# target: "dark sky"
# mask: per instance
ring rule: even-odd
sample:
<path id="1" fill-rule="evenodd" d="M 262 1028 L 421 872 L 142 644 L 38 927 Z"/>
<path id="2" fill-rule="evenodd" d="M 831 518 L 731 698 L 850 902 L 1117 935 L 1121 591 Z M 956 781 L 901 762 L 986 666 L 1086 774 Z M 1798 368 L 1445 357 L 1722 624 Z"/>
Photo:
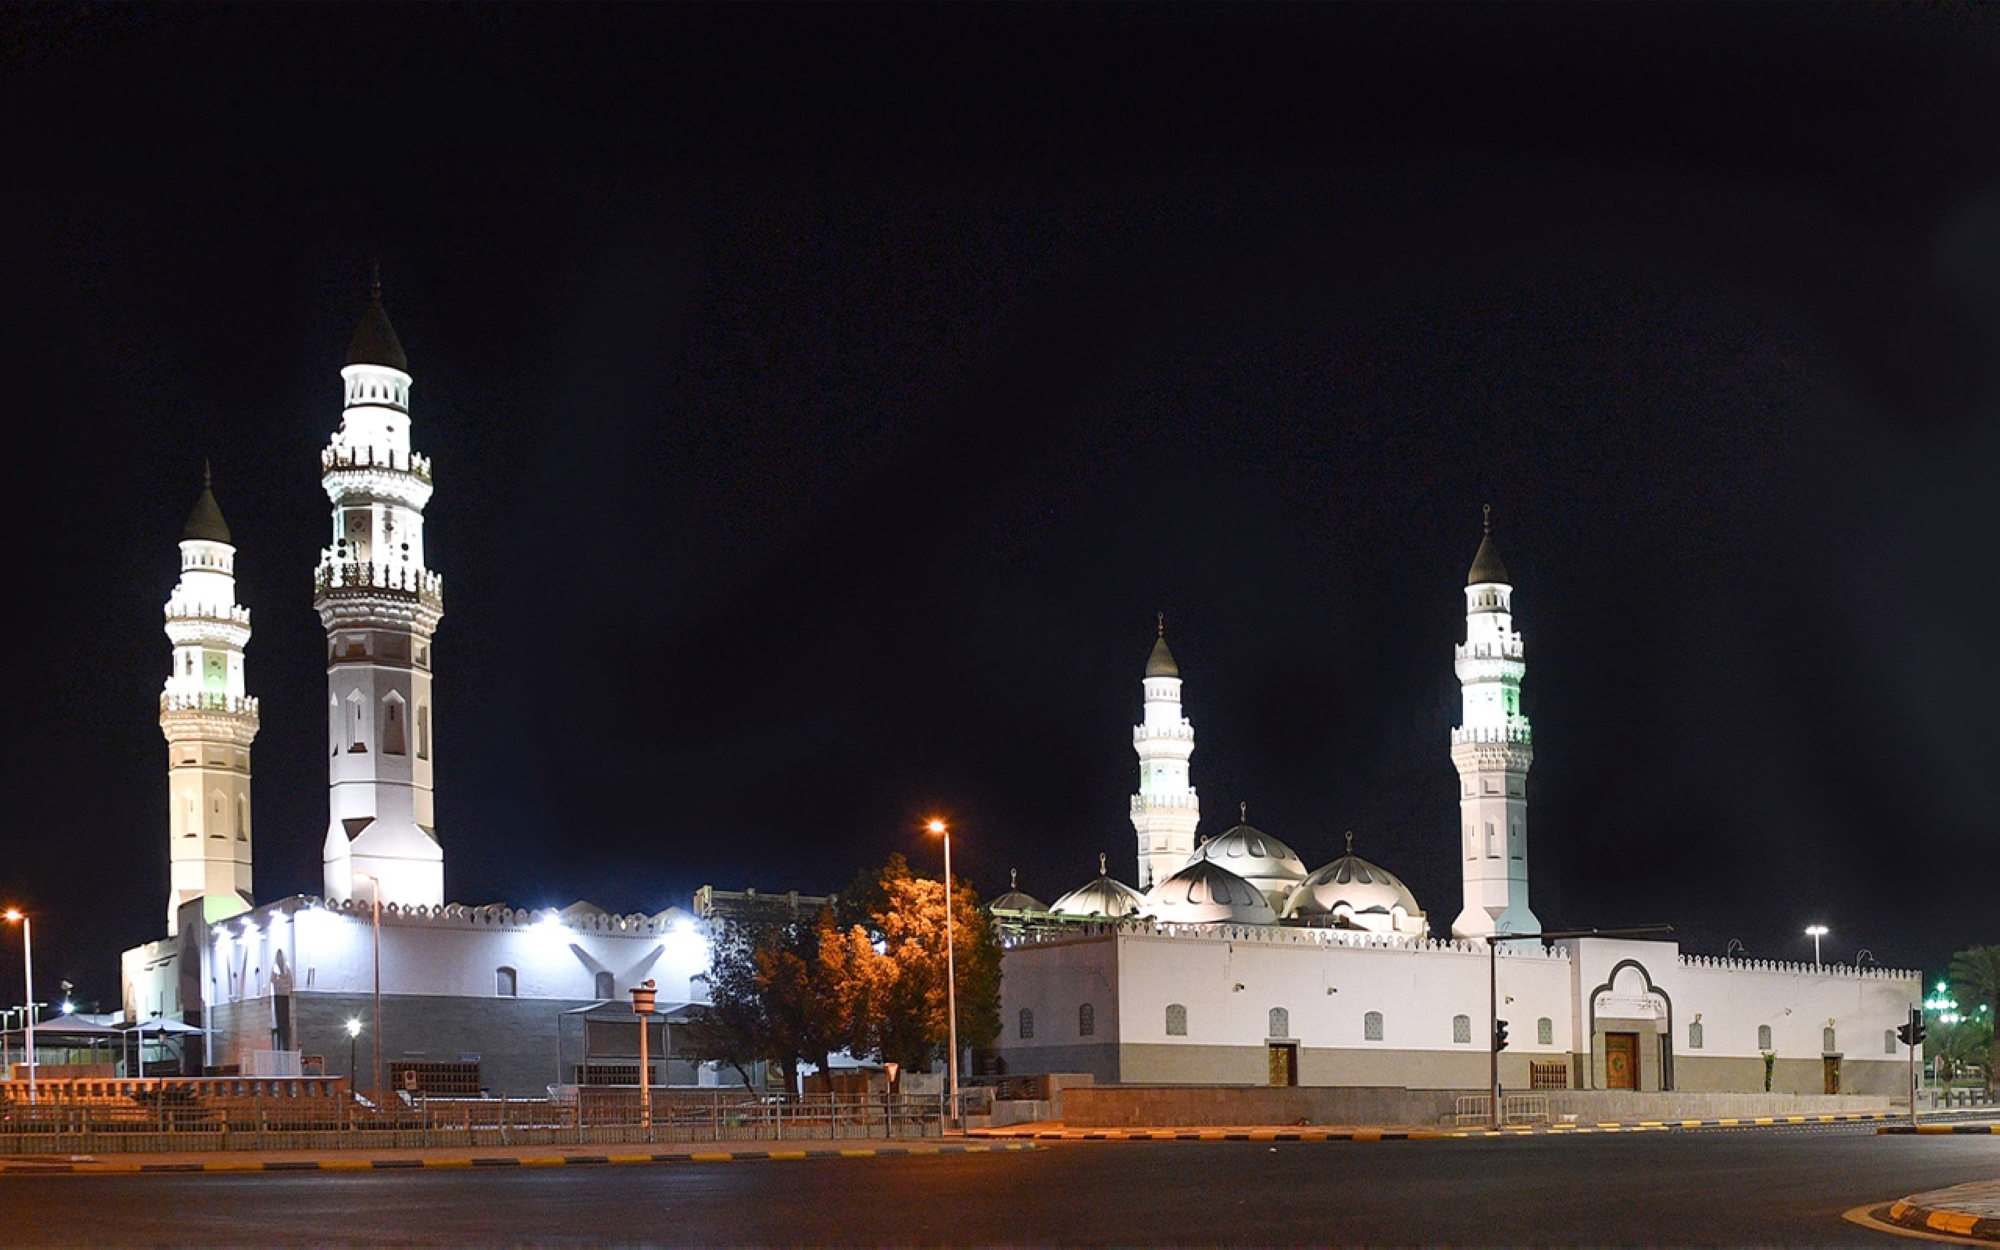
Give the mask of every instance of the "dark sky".
<path id="1" fill-rule="evenodd" d="M 1441 930 L 1458 910 L 1451 656 L 1482 503 L 1493 504 L 1529 656 L 1533 902 L 1547 925 L 1673 923 L 1688 949 L 1810 958 L 1804 924 L 1830 925 L 1829 956 L 1936 968 L 1953 948 L 2000 939 L 1992 664 L 2000 391 L 2000 35 L 1991 9 L 1735 7 L 270 8 L 12 7 L 0 16 L 0 275 L 14 690 L 0 891 L 38 908 L 39 972 L 115 999 L 117 950 L 160 932 L 166 887 L 166 762 L 156 720 L 179 530 L 210 456 L 252 613 L 258 896 L 318 891 L 324 822 L 323 651 L 310 577 L 330 525 L 316 476 L 371 255 L 413 367 L 415 443 L 437 466 L 427 542 L 448 599 L 437 652 L 439 817 L 452 899 L 657 910 L 704 884 L 827 891 L 898 848 L 933 863 L 914 823 L 936 809 L 955 818 L 957 862 L 989 894 L 1014 866 L 1045 901 L 1091 875 L 1100 849 L 1131 879 L 1131 731 L 1155 611 L 1164 611 L 1186 679 L 1206 833 L 1226 828 L 1238 802 L 1315 865 L 1356 846 L 1406 879 Z M 0 997 L 18 998 L 18 961 L 0 953 Z"/>

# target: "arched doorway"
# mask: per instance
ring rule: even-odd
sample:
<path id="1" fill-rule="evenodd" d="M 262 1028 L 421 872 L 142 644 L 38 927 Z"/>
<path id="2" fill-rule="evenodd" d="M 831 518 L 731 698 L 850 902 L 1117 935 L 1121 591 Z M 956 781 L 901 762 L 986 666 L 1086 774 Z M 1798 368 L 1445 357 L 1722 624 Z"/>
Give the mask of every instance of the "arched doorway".
<path id="1" fill-rule="evenodd" d="M 1672 1011 L 1671 997 L 1653 983 L 1648 970 L 1636 960 L 1627 959 L 1616 964 L 1605 982 L 1592 991 L 1589 1000 L 1590 1047 L 1589 1088 L 1639 1091 L 1673 1090 Z"/>

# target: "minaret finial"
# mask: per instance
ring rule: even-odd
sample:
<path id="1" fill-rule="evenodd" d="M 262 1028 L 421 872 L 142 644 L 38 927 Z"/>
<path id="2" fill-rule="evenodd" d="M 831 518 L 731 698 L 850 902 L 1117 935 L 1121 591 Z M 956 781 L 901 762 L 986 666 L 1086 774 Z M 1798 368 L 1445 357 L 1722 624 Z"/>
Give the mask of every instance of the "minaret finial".
<path id="1" fill-rule="evenodd" d="M 1157 613 L 1157 623 L 1158 637 L 1164 638 L 1164 611 Z"/>
<path id="2" fill-rule="evenodd" d="M 1483 533 L 1488 534 L 1492 533 L 1492 526 L 1491 515 L 1492 509 L 1490 503 L 1482 504 Z"/>
<path id="3" fill-rule="evenodd" d="M 209 458 L 204 456 L 203 484 L 204 490 L 212 489 L 212 466 Z"/>
<path id="4" fill-rule="evenodd" d="M 1100 876 L 1108 876 L 1108 857 L 1106 853 L 1100 852 L 1099 858 L 1100 868 Z"/>
<path id="5" fill-rule="evenodd" d="M 1010 868 L 1010 891 L 1018 891 L 1018 869 L 1014 869 Z"/>
<path id="6" fill-rule="evenodd" d="M 1239 804 L 1239 823 L 1247 824 L 1247 801 L 1241 801 Z"/>
<path id="7" fill-rule="evenodd" d="M 1354 832 L 1350 830 L 1345 833 L 1346 851 L 1347 856 L 1352 856 L 1353 850 Z"/>
<path id="8" fill-rule="evenodd" d="M 379 258 L 371 258 L 370 265 L 369 289 L 371 301 L 380 302 L 381 298 L 381 270 Z"/>

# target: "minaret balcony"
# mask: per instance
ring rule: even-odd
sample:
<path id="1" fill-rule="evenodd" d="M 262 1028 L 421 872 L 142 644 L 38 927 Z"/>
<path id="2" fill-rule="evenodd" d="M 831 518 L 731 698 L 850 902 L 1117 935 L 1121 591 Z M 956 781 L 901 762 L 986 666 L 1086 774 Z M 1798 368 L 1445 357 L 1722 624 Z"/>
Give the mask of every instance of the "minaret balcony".
<path id="1" fill-rule="evenodd" d="M 160 697 L 160 710 L 162 714 L 185 712 L 204 713 L 217 713 L 256 720 L 260 714 L 256 697 L 231 695 L 207 692 L 187 693 L 164 692 Z"/>
<path id="2" fill-rule="evenodd" d="M 334 560 L 329 554 L 323 554 L 322 562 L 315 574 L 315 595 L 324 595 L 348 589 L 405 596 L 442 609 L 442 579 L 439 574 L 416 565 Z"/>
<path id="3" fill-rule="evenodd" d="M 1172 726 L 1156 726 L 1138 725 L 1134 727 L 1134 739 L 1135 745 L 1151 741 L 1180 741 L 1193 742 L 1194 732 L 1191 725 L 1185 721 L 1178 725 Z"/>
<path id="4" fill-rule="evenodd" d="M 1477 659 L 1495 659 L 1524 660 L 1524 646 L 1519 636 L 1513 636 L 1496 643 L 1466 643 L 1454 645 L 1454 658 L 1460 660 Z"/>
<path id="5" fill-rule="evenodd" d="M 335 445 L 322 449 L 322 473 L 351 469 L 377 469 L 410 474 L 429 484 L 432 479 L 432 467 L 429 457 L 413 452 L 404 452 L 367 446 Z"/>
<path id="6" fill-rule="evenodd" d="M 1527 744 L 1532 742 L 1530 727 L 1524 717 L 1519 723 L 1496 727 L 1479 726 L 1454 728 L 1451 732 L 1452 745 L 1467 744 Z"/>
<path id="7" fill-rule="evenodd" d="M 233 625 L 248 629 L 250 622 L 250 611 L 243 606 L 171 600 L 165 605 L 165 616 L 169 621 L 180 620 L 192 620 L 211 621 L 221 625 Z"/>
<path id="8" fill-rule="evenodd" d="M 1198 797 L 1191 786 L 1184 792 L 1161 794 L 1138 793 L 1131 796 L 1131 811 L 1136 816 L 1152 810 L 1199 810 Z"/>

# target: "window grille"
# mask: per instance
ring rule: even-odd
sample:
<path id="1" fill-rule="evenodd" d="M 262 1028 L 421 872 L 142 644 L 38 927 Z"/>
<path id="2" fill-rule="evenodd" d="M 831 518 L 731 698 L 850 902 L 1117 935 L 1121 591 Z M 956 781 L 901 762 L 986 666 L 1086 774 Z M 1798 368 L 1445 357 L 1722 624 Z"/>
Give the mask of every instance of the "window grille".
<path id="1" fill-rule="evenodd" d="M 1188 1031 L 1187 1010 L 1185 1006 L 1180 1004 L 1169 1004 L 1165 1010 L 1165 1031 L 1168 1036 L 1186 1036 Z"/>
<path id="2" fill-rule="evenodd" d="M 1700 1021 L 1689 1023 L 1688 1030 L 1688 1045 L 1690 1050 L 1699 1050 L 1704 1048 L 1704 1029 Z"/>
<path id="3" fill-rule="evenodd" d="M 1772 1039 L 1772 1029 L 1770 1025 L 1766 1024 L 1758 1026 L 1757 1043 L 1759 1051 L 1770 1051 L 1774 1049 Z"/>
<path id="4" fill-rule="evenodd" d="M 1078 1036 L 1086 1037 L 1094 1035 L 1094 1005 L 1090 1003 L 1085 1003 L 1080 1005 L 1078 1012 Z"/>
<path id="5" fill-rule="evenodd" d="M 1384 1036 L 1383 1017 L 1381 1012 L 1370 1011 L 1364 1015 L 1364 1040 L 1373 1041 L 1382 1041 Z"/>
<path id="6" fill-rule="evenodd" d="M 1018 1014 L 1018 1034 L 1021 1039 L 1025 1040 L 1034 1038 L 1034 1022 L 1032 1010 L 1023 1007 Z"/>
<path id="7" fill-rule="evenodd" d="M 1275 1038 L 1285 1038 L 1290 1036 L 1289 1027 L 1289 1014 L 1287 1009 L 1282 1007 L 1273 1007 L 1268 1014 L 1268 1036 Z"/>
<path id="8" fill-rule="evenodd" d="M 1471 1028 L 1469 1016 L 1461 1014 L 1454 1016 L 1452 1021 L 1453 1041 L 1458 1044 L 1469 1044 L 1471 1040 Z"/>
<path id="9" fill-rule="evenodd" d="M 1543 1017 L 1537 1020 L 1537 1044 L 1543 1046 L 1553 1046 L 1553 1024 L 1551 1018 Z"/>

